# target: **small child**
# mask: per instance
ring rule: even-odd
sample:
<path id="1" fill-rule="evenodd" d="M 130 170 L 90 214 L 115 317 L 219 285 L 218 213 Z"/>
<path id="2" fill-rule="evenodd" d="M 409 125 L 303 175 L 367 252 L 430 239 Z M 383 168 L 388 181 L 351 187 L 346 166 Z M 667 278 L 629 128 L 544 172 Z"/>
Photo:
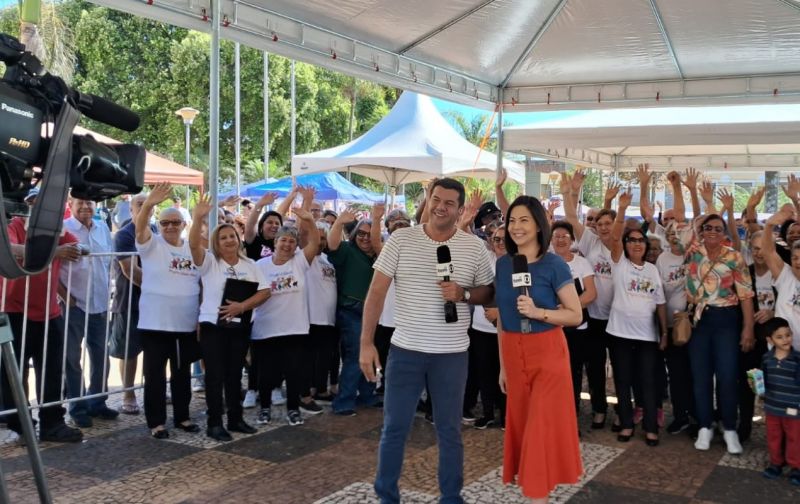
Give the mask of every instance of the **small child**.
<path id="1" fill-rule="evenodd" d="M 781 476 L 784 464 L 788 464 L 790 468 L 789 478 L 792 484 L 800 486 L 800 352 L 792 349 L 792 334 L 788 322 L 783 318 L 775 317 L 758 328 L 764 331 L 772 348 L 763 356 L 762 367 L 766 392 L 764 408 L 766 414 L 767 440 L 770 462 L 769 466 L 763 471 L 763 476 L 769 479 L 775 479 Z"/>

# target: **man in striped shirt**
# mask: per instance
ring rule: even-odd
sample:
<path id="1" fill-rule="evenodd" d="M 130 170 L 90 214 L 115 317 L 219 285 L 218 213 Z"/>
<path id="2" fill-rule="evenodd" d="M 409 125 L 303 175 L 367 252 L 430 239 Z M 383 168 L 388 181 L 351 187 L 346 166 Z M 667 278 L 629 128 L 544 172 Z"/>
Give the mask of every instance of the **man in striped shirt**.
<path id="1" fill-rule="evenodd" d="M 419 397 L 426 383 L 433 400 L 439 451 L 439 483 L 443 502 L 463 502 L 460 495 L 463 484 L 463 446 L 461 438 L 461 418 L 467 373 L 468 328 L 470 321 L 469 304 L 485 304 L 493 299 L 492 259 L 482 240 L 456 228 L 456 221 L 464 213 L 465 191 L 461 182 L 446 178 L 434 182 L 427 206 L 430 210 L 430 220 L 422 226 L 396 230 L 385 244 L 374 266 L 374 274 L 365 304 L 361 338 L 360 366 L 368 380 L 375 381 L 380 362 L 374 343 L 374 334 L 389 285 L 394 281 L 396 291 L 395 330 L 389 351 L 384 402 L 384 424 L 381 437 L 375 489 L 382 503 L 398 503 L 400 498 L 398 483 L 401 472 L 405 441 L 412 423 Z M 437 249 L 445 244 L 450 249 L 452 270 L 448 282 L 437 279 Z M 456 303 L 457 321 L 446 323 L 443 305 L 447 300 Z"/>

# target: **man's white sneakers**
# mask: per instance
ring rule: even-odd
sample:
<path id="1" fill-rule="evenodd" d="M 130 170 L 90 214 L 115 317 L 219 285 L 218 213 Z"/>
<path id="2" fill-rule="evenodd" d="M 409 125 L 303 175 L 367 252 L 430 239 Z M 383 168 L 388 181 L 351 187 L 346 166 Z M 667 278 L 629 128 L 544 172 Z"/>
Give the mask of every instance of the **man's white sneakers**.
<path id="1" fill-rule="evenodd" d="M 726 430 L 723 435 L 727 448 L 728 453 L 736 455 L 740 454 L 744 451 L 740 443 L 737 431 L 733 430 Z"/>
<path id="2" fill-rule="evenodd" d="M 709 450 L 711 441 L 713 438 L 713 430 L 708 428 L 700 428 L 698 432 L 697 439 L 695 443 L 695 448 L 698 450 L 702 450 L 704 451 Z"/>

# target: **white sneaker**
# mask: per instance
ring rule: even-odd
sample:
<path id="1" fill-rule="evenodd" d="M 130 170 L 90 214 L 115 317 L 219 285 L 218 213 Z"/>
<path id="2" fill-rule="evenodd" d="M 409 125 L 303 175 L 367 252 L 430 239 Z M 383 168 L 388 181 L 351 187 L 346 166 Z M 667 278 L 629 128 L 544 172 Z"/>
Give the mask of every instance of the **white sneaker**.
<path id="1" fill-rule="evenodd" d="M 286 399 L 282 394 L 280 389 L 273 389 L 272 392 L 272 397 L 271 399 L 272 405 L 282 405 L 286 403 Z"/>
<path id="2" fill-rule="evenodd" d="M 733 430 L 725 430 L 723 436 L 725 442 L 727 446 L 728 453 L 736 455 L 740 454 L 744 451 L 740 443 L 737 431 Z"/>
<path id="3" fill-rule="evenodd" d="M 695 449 L 704 451 L 709 450 L 711 441 L 713 438 L 713 430 L 706 428 L 700 428 L 698 434 L 697 439 L 695 443 Z"/>
<path id="4" fill-rule="evenodd" d="M 246 395 L 242 404 L 242 408 L 247 409 L 253 408 L 256 406 L 257 392 L 253 390 L 247 390 Z"/>

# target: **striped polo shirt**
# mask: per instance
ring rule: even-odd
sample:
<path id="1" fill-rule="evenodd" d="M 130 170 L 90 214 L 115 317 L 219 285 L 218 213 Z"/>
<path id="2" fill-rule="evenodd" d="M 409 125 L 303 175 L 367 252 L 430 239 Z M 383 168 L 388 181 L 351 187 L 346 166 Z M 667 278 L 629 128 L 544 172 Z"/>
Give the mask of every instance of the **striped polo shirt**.
<path id="1" fill-rule="evenodd" d="M 766 413 L 777 416 L 800 419 L 800 352 L 794 350 L 785 358 L 780 360 L 776 358 L 774 348 L 765 354 L 762 360 L 762 369 L 764 373 L 765 386 L 766 390 L 764 408 Z"/>
<path id="2" fill-rule="evenodd" d="M 444 302 L 436 273 L 438 246 L 445 245 L 449 246 L 453 271 L 450 280 L 465 288 L 470 288 L 492 284 L 494 276 L 492 265 L 493 260 L 484 243 L 477 237 L 459 230 L 446 242 L 433 241 L 424 231 L 424 225 L 396 230 L 384 245 L 380 254 L 374 265 L 374 269 L 393 279 L 396 291 L 395 304 L 395 331 L 392 337 L 392 344 L 407 350 L 429 353 L 452 353 L 466 351 L 469 345 L 468 329 L 470 324 L 470 311 L 466 302 L 456 302 L 458 321 L 454 323 L 445 323 Z"/>

